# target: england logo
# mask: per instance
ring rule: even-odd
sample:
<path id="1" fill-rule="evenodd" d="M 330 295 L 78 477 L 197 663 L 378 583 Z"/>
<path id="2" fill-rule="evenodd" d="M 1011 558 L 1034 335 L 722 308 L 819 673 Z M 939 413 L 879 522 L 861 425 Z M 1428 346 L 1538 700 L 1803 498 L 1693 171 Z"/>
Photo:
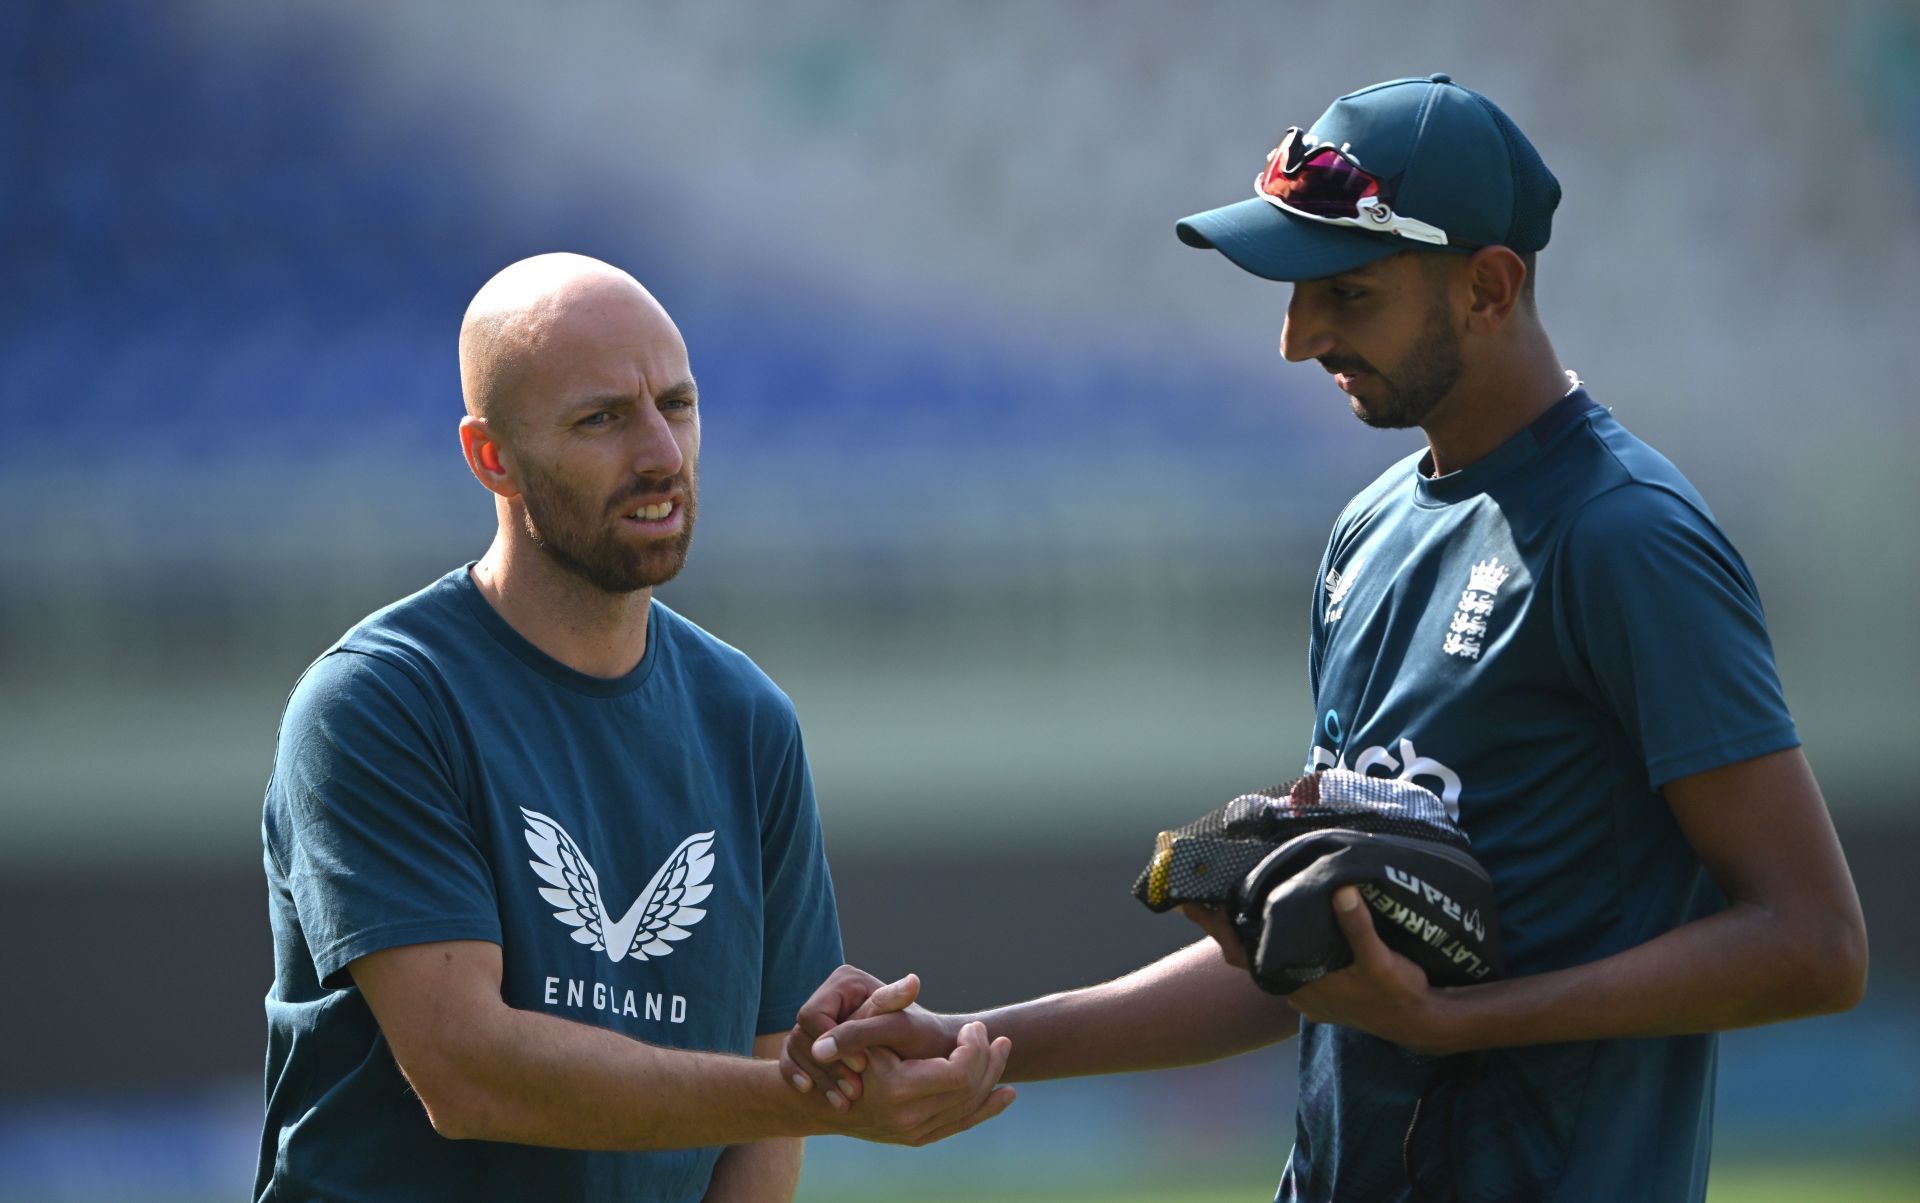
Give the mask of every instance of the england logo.
<path id="1" fill-rule="evenodd" d="M 615 963 L 627 958 L 643 961 L 672 953 L 674 942 L 689 938 L 690 928 L 707 915 L 698 905 L 713 889 L 705 883 L 714 868 L 713 831 L 688 836 L 674 849 L 622 917 L 609 922 L 597 873 L 573 838 L 551 817 L 522 807 L 526 822 L 525 839 L 537 858 L 527 863 L 547 885 L 537 892 L 556 908 L 553 918 L 572 928 L 571 939 L 596 951 L 603 951 Z"/>
<path id="2" fill-rule="evenodd" d="M 1442 649 L 1445 654 L 1476 660 L 1480 657 L 1497 594 L 1512 572 L 1495 557 L 1472 565 L 1468 587 L 1463 593 L 1444 640 Z"/>

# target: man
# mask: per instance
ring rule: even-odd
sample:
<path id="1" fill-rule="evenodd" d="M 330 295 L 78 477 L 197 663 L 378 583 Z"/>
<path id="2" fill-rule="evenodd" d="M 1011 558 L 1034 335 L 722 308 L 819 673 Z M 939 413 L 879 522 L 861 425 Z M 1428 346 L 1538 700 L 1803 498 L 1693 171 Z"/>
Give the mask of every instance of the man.
<path id="1" fill-rule="evenodd" d="M 1433 789 L 1456 815 L 1495 884 L 1510 978 L 1444 990 L 1383 944 L 1351 886 L 1332 902 L 1356 961 L 1281 1000 L 1262 994 L 1206 940 L 1126 978 L 978 1016 L 1015 1043 L 1010 1080 L 1150 1068 L 1214 1059 L 1300 1032 L 1301 1100 L 1280 1200 L 1701 1200 L 1706 1189 L 1716 1031 L 1848 1008 L 1864 991 L 1867 940 L 1852 882 L 1782 698 L 1754 584 L 1700 497 L 1673 466 L 1628 432 L 1563 369 L 1534 309 L 1532 260 L 1547 241 L 1560 188 L 1526 138 L 1492 102 L 1440 76 L 1381 84 L 1339 99 L 1309 131 L 1291 130 L 1256 176 L 1256 197 L 1181 221 L 1179 236 L 1266 278 L 1295 282 L 1280 345 L 1288 361 L 1318 360 L 1369 426 L 1422 428 L 1429 444 L 1360 492 L 1338 519 L 1314 584 L 1309 663 L 1317 718 L 1306 763 L 1403 778 Z M 851 1092 L 865 1051 L 884 1046 L 910 1056 L 945 1050 L 961 1020 L 911 1007 L 917 980 L 886 986 L 847 968 L 803 1008 L 788 1059 L 815 1082 Z M 1187 908 L 1236 962 L 1240 948 L 1222 914 Z"/>
<path id="2" fill-rule="evenodd" d="M 307 670 L 288 701 L 263 818 L 277 976 L 270 994 L 266 1116 L 256 1198 L 787 1200 L 796 1188 L 803 1136 L 827 1131 L 920 1144 L 996 1115 L 1012 1094 L 995 1087 L 1009 1047 L 975 1027 L 936 1061 L 875 1060 L 859 1102 L 795 1095 L 773 1059 L 802 999 L 841 959 L 836 916 L 806 761 L 791 704 L 747 659 L 650 597 L 683 566 L 695 523 L 700 425 L 697 390 L 680 333 L 655 299 L 625 272 L 577 255 L 546 255 L 509 266 L 479 290 L 461 327 L 462 443 L 470 470 L 493 495 L 499 530 L 485 557 L 363 621 Z"/>

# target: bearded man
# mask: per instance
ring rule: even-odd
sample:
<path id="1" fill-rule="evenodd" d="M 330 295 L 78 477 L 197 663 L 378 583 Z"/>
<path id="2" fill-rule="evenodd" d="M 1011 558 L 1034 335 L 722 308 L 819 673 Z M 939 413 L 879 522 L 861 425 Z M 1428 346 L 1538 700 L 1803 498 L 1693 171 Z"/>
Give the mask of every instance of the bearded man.
<path id="1" fill-rule="evenodd" d="M 255 1198 L 790 1200 L 806 1135 L 830 1132 L 920 1145 L 1004 1110 L 1012 1091 L 995 1088 L 1009 1049 L 974 1025 L 951 1052 L 916 1062 L 881 1056 L 868 1070 L 860 1099 L 793 1092 L 774 1059 L 802 1001 L 842 961 L 836 911 L 800 729 L 788 698 L 745 657 L 651 597 L 684 565 L 695 525 L 700 405 L 686 347 L 666 310 L 626 272 L 578 255 L 544 255 L 506 267 L 476 294 L 460 331 L 461 441 L 471 472 L 493 496 L 498 531 L 486 555 L 362 621 L 307 669 L 288 700 L 263 814 L 276 976 L 269 996 L 266 1116 Z"/>

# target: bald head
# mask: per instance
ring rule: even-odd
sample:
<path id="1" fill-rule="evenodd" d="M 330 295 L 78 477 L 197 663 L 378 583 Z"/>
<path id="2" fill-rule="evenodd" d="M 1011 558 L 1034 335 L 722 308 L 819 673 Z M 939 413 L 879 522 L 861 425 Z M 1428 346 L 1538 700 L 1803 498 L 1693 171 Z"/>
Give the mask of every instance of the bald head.
<path id="1" fill-rule="evenodd" d="M 666 311 L 635 279 L 606 263 L 573 254 L 549 254 L 521 261 L 502 270 L 481 288 L 467 309 L 459 339 L 462 386 L 469 415 L 458 424 L 463 453 L 476 479 L 494 495 L 500 573 L 554 573 L 613 597 L 627 595 L 670 580 L 685 561 L 696 515 L 701 412 L 684 342 Z"/>
<path id="2" fill-rule="evenodd" d="M 498 438 L 508 436 L 557 373 L 582 352 L 620 344 L 670 343 L 685 351 L 676 327 L 660 303 L 630 274 L 599 260 L 573 253 L 552 253 L 521 260 L 503 269 L 480 287 L 464 315 L 459 338 L 461 385 L 467 412 L 488 420 Z"/>

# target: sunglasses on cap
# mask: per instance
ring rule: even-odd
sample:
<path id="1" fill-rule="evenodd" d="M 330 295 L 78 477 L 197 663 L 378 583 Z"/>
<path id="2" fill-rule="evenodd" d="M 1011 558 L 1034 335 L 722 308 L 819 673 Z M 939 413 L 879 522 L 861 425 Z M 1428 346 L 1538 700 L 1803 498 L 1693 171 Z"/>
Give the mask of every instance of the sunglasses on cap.
<path id="1" fill-rule="evenodd" d="M 1384 194 L 1384 184 L 1341 147 L 1328 142 L 1318 142 L 1299 127 L 1291 127 L 1268 157 L 1266 167 L 1256 179 L 1256 196 L 1286 212 L 1312 220 L 1394 235 L 1418 242 L 1444 247 L 1451 245 L 1447 233 L 1437 226 L 1394 213 Z"/>

